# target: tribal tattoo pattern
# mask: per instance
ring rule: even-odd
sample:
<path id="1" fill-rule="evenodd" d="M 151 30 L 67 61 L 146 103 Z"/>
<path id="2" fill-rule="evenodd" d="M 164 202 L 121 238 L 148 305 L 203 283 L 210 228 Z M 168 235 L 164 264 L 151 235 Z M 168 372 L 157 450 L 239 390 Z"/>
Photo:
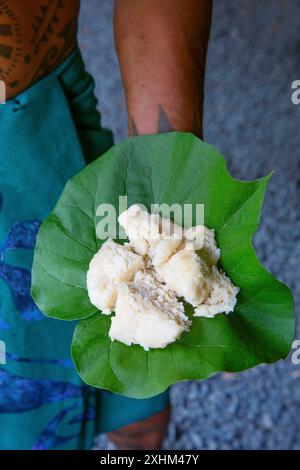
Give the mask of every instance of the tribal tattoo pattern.
<path id="1" fill-rule="evenodd" d="M 0 73 L 0 79 L 7 83 L 12 87 L 18 85 L 14 81 L 10 81 L 10 78 L 22 54 L 22 37 L 20 24 L 14 12 L 8 5 L 6 1 L 0 0 Z"/>
<path id="2" fill-rule="evenodd" d="M 24 3 L 19 0 L 0 0 L 0 80 L 5 82 L 9 99 L 30 86 L 36 81 L 52 72 L 57 65 L 69 54 L 76 45 L 77 21 L 79 10 L 79 0 L 31 0 L 28 9 L 24 8 Z"/>

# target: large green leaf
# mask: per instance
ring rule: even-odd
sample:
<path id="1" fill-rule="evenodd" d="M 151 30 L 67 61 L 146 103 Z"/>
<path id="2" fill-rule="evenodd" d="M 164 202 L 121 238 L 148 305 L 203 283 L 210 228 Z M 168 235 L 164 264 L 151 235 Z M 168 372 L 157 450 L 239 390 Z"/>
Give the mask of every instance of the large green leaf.
<path id="1" fill-rule="evenodd" d="M 227 171 L 224 158 L 214 148 L 188 133 L 170 133 L 159 135 L 133 137 L 116 146 L 69 181 L 54 211 L 42 225 L 37 240 L 32 277 L 32 294 L 39 308 L 48 316 L 66 320 L 81 320 L 75 330 L 72 347 L 72 355 L 79 374 L 86 383 L 132 397 L 143 398 L 158 394 L 177 381 L 191 379 L 204 379 L 219 371 L 239 371 L 264 363 L 270 363 L 286 357 L 293 341 L 295 325 L 292 296 L 288 288 L 264 269 L 255 255 L 251 240 L 258 225 L 262 202 L 269 177 L 249 182 L 241 182 L 231 177 Z M 194 318 L 191 330 L 165 349 L 145 351 L 139 346 L 126 346 L 109 338 L 110 317 L 103 315 L 90 303 L 86 288 L 86 274 L 89 262 L 102 243 L 95 235 L 97 205 L 110 202 L 117 208 L 119 195 L 128 195 L 128 205 L 139 202 L 149 207 L 151 203 L 203 203 L 205 208 L 205 224 L 216 231 L 217 240 L 221 250 L 221 266 L 240 289 L 237 306 L 231 315 L 217 315 L 214 319 Z M 187 305 L 190 315 L 192 309 Z"/>

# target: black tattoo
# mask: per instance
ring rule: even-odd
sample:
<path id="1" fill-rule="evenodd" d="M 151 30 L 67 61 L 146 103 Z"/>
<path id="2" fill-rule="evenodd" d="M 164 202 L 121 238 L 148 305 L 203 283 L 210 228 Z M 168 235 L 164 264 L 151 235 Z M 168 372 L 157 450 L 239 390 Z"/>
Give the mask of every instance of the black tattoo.
<path id="1" fill-rule="evenodd" d="M 0 0 L 0 58 L 1 62 L 0 71 L 0 79 L 3 80 L 9 84 L 9 79 L 21 56 L 22 48 L 21 28 L 18 20 L 12 9 L 8 6 L 8 2 L 4 0 Z M 9 38 L 10 45 L 7 44 L 7 38 Z M 12 37 L 14 41 L 10 41 Z"/>
<path id="2" fill-rule="evenodd" d="M 130 117 L 129 130 L 129 134 L 134 136 L 135 135 L 139 135 L 139 132 L 136 125 L 134 118 L 131 115 Z"/>
<path id="3" fill-rule="evenodd" d="M 4 45 L 5 44 L 0 44 L 0 54 L 3 58 L 8 59 L 10 59 L 12 55 L 13 49 L 12 47 Z"/>
<path id="4" fill-rule="evenodd" d="M 49 73 L 60 63 L 62 59 L 71 48 L 75 45 L 75 41 L 77 26 L 77 17 L 76 17 L 69 20 L 68 22 L 62 29 L 57 36 L 63 40 L 63 44 L 62 47 L 54 46 L 50 47 L 47 51 L 36 72 L 32 79 L 32 83 L 33 82 Z"/>
<path id="5" fill-rule="evenodd" d="M 156 133 L 165 133 L 181 129 L 176 129 L 172 124 L 163 106 L 159 104 L 158 109 L 158 120 Z M 186 128 L 185 130 L 191 132 L 198 137 L 202 138 L 202 125 L 201 114 L 199 110 L 195 109 L 194 108 L 193 113 L 191 127 L 190 129 Z M 136 122 L 132 114 L 129 119 L 129 135 L 139 135 L 141 134 L 138 129 Z"/>
<path id="6" fill-rule="evenodd" d="M 58 0 L 55 2 L 52 0 L 45 0 L 45 2 L 40 5 L 40 14 L 35 17 L 35 20 L 32 28 L 34 33 L 33 39 L 31 40 L 31 44 L 33 48 L 35 54 L 38 54 L 40 49 L 41 45 L 48 42 L 48 38 L 54 33 L 53 26 L 59 22 L 58 16 L 60 11 L 58 10 L 63 9 L 64 5 L 62 0 Z"/>
<path id="7" fill-rule="evenodd" d="M 12 34 L 12 28 L 10 24 L 0 24 L 0 35 L 3 36 L 11 36 Z"/>
<path id="8" fill-rule="evenodd" d="M 21 72 L 27 86 L 29 86 L 37 80 L 50 73 L 71 51 L 76 46 L 77 18 L 79 3 L 77 0 L 73 0 L 72 4 L 63 0 L 39 0 L 39 4 L 35 10 L 37 14 L 31 15 L 33 19 L 32 30 L 32 35 L 28 42 L 28 49 L 25 49 L 26 40 L 23 41 L 21 27 L 16 15 L 12 9 L 16 2 L 10 4 L 10 0 L 0 0 L 0 80 L 4 80 L 8 87 L 13 89 L 19 86 L 18 77 L 15 77 L 18 63 L 22 60 L 24 65 L 33 64 Z M 30 10 L 28 13 L 28 19 L 30 22 Z M 26 16 L 22 15 L 26 22 Z M 72 11 L 67 10 L 70 6 Z"/>
<path id="9" fill-rule="evenodd" d="M 76 35 L 77 29 L 77 17 L 70 19 L 66 25 L 63 28 L 58 35 L 58 37 L 62 38 L 64 42 L 63 51 L 62 49 L 61 55 L 63 55 L 65 51 L 71 47 L 74 42 L 74 39 Z"/>
<path id="10" fill-rule="evenodd" d="M 158 118 L 157 133 L 164 133 L 169 132 L 174 130 L 170 121 L 162 105 L 158 105 Z M 129 134 L 133 136 L 136 135 L 140 135 L 137 125 L 133 116 L 130 116 L 129 129 Z"/>
<path id="11" fill-rule="evenodd" d="M 164 109 L 161 105 L 159 105 L 159 109 L 158 126 L 158 133 L 164 133 L 169 132 L 174 130 L 168 117 Z"/>
<path id="12" fill-rule="evenodd" d="M 56 46 L 51 46 L 47 51 L 40 63 L 31 81 L 32 83 L 39 79 L 40 78 L 47 75 L 50 71 L 54 69 L 57 62 L 58 52 L 59 54 L 59 48 Z"/>

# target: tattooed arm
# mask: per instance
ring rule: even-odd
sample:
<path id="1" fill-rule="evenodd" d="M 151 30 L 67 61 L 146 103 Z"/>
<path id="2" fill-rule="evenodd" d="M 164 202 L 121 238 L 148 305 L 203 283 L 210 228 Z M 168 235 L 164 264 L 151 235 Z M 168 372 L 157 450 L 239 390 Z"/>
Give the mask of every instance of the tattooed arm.
<path id="1" fill-rule="evenodd" d="M 211 19 L 211 0 L 116 0 L 115 13 L 115 39 L 125 91 L 128 112 L 129 134 L 166 132 L 171 130 L 190 131 L 202 137 L 202 118 L 204 77 L 206 52 Z"/>
<path id="2" fill-rule="evenodd" d="M 69 54 L 76 44 L 77 19 L 79 7 L 79 0 L 0 0 L 0 80 L 5 81 L 8 99 L 13 97 L 49 73 Z"/>

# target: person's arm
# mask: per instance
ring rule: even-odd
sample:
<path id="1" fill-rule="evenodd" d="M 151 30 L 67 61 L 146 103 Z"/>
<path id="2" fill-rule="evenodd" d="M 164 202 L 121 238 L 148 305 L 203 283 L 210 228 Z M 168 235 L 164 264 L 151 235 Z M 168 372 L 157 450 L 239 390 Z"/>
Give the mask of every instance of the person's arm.
<path id="1" fill-rule="evenodd" d="M 202 117 L 204 78 L 206 53 L 211 20 L 211 0 L 116 0 L 114 21 L 116 46 L 125 92 L 128 114 L 129 134 L 143 134 L 163 132 L 174 130 L 191 132 L 202 137 Z"/>

